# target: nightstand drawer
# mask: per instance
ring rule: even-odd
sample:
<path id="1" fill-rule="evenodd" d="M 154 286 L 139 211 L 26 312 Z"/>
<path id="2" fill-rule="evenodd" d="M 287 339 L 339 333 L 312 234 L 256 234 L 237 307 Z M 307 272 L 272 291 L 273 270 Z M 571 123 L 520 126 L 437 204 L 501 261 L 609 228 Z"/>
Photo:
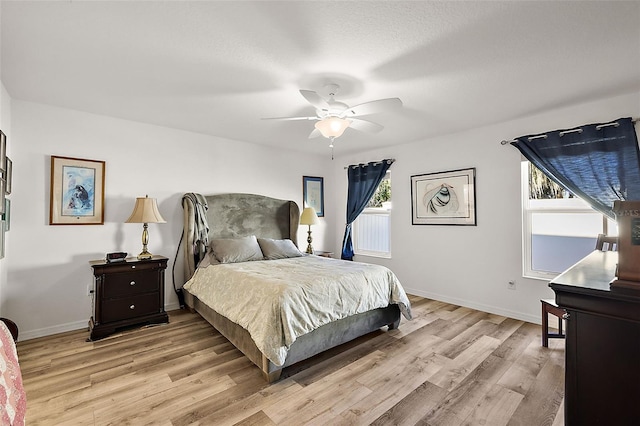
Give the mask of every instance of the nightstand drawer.
<path id="1" fill-rule="evenodd" d="M 107 299 L 157 291 L 159 290 L 158 270 L 145 270 L 135 272 L 112 274 L 104 277 L 103 288 L 103 297 Z"/>
<path id="2" fill-rule="evenodd" d="M 102 322 L 108 322 L 124 320 L 150 314 L 159 313 L 159 293 L 155 293 L 143 294 L 125 298 L 113 299 L 103 301 L 102 318 Z"/>

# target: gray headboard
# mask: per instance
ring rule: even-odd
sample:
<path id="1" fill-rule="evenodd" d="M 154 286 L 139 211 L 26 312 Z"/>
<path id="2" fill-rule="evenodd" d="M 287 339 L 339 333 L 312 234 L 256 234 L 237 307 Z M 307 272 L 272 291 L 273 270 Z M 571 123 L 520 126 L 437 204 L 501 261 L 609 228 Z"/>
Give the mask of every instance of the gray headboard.
<path id="1" fill-rule="evenodd" d="M 297 235 L 299 224 L 300 211 L 298 206 L 294 201 L 277 199 L 255 194 L 232 193 L 204 196 L 208 206 L 206 217 L 209 228 L 208 238 L 233 238 L 253 235 L 264 238 L 282 239 L 289 238 L 297 245 Z M 184 250 L 184 264 L 185 282 L 195 273 L 194 244 L 197 239 L 195 232 L 195 220 L 196 208 L 190 197 L 183 197 L 182 201 L 184 212 L 184 232 L 183 236 Z"/>

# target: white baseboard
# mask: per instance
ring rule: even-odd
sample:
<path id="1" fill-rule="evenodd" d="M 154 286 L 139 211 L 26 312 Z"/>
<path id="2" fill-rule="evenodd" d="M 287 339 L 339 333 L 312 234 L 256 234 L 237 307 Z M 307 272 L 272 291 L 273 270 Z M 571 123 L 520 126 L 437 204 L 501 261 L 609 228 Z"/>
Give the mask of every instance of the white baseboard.
<path id="1" fill-rule="evenodd" d="M 27 331 L 19 330 L 19 341 L 29 340 L 33 339 L 71 331 L 75 331 L 85 329 L 88 331 L 88 325 L 89 319 L 80 321 L 57 325 L 39 329 Z M 165 306 L 165 311 L 177 310 L 181 308 L 177 302 Z"/>
<path id="2" fill-rule="evenodd" d="M 443 295 L 405 287 L 405 291 L 408 293 L 434 300 L 474 309 L 493 314 L 504 316 L 511 318 L 536 324 L 541 324 L 541 317 L 527 314 L 519 312 L 503 309 L 504 308 L 484 304 L 469 300 L 456 298 Z"/>
<path id="3" fill-rule="evenodd" d="M 88 319 L 86 320 L 63 324 L 56 325 L 49 327 L 27 331 L 19 330 L 19 337 L 18 341 L 23 341 L 56 334 L 84 329 L 88 330 Z"/>

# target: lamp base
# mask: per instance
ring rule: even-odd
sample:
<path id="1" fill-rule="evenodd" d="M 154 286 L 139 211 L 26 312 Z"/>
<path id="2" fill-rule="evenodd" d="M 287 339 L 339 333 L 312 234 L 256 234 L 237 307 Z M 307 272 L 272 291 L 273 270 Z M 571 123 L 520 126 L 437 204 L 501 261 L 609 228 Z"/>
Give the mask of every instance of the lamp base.
<path id="1" fill-rule="evenodd" d="M 145 249 L 144 251 L 140 253 L 137 257 L 138 260 L 148 260 L 153 258 L 153 255 L 147 251 Z"/>
<path id="2" fill-rule="evenodd" d="M 307 243 L 308 241 L 308 245 L 306 251 L 307 254 L 313 254 L 314 252 L 312 245 L 312 243 L 311 228 L 309 224 Z"/>

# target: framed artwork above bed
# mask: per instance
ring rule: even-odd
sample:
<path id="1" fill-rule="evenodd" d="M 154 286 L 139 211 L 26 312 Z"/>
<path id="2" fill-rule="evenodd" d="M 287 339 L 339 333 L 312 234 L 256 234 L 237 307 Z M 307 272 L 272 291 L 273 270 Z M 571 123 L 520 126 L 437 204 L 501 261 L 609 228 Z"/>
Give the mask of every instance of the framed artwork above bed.
<path id="1" fill-rule="evenodd" d="M 318 217 L 324 217 L 324 198 L 323 177 L 303 176 L 303 208 L 308 207 L 313 207 L 315 210 Z"/>

